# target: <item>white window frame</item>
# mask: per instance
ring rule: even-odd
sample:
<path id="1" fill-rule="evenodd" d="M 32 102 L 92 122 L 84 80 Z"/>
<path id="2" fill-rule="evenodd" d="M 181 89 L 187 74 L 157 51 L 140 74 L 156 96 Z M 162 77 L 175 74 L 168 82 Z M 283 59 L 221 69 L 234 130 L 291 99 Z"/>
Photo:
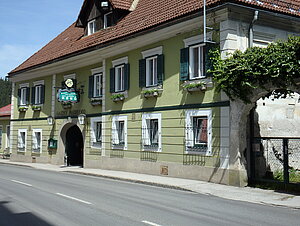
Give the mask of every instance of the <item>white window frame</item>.
<path id="1" fill-rule="evenodd" d="M 10 129 L 10 125 L 6 125 L 6 141 L 5 148 L 9 148 L 10 146 L 10 133 L 11 133 Z M 9 134 L 8 132 L 9 130 Z"/>
<path id="2" fill-rule="evenodd" d="M 3 127 L 4 126 L 0 125 L 0 150 L 2 148 L 3 142 L 2 143 L 3 139 Z"/>
<path id="3" fill-rule="evenodd" d="M 104 13 L 103 22 L 103 27 L 104 29 L 109 27 L 111 27 L 107 25 L 108 20 L 107 19 L 108 15 L 112 14 L 112 10 L 111 12 L 109 12 L 105 14 Z"/>
<path id="4" fill-rule="evenodd" d="M 94 144 L 98 141 L 96 141 L 97 131 L 97 124 L 98 122 L 102 123 L 102 117 L 95 117 L 90 119 L 91 127 L 91 132 L 90 130 L 91 134 L 90 133 L 91 137 L 91 148 L 97 149 L 101 149 L 102 147 L 102 143 L 103 139 L 102 132 L 104 131 L 101 131 L 101 144 L 98 145 L 97 143 L 96 145 Z M 103 129 L 103 126 L 102 127 Z"/>
<path id="5" fill-rule="evenodd" d="M 146 87 L 154 87 L 158 85 L 158 81 L 157 66 L 157 56 L 162 54 L 163 49 L 162 46 L 161 46 L 141 52 L 144 60 L 145 58 L 146 60 Z M 156 61 L 155 65 L 153 62 L 152 65 L 150 65 L 154 68 L 152 70 L 152 74 L 150 73 L 151 71 L 149 67 L 152 60 L 154 60 Z M 152 77 L 152 79 L 149 78 Z M 155 67 L 155 70 L 153 70 L 154 69 Z"/>
<path id="6" fill-rule="evenodd" d="M 158 86 L 158 81 L 157 64 L 157 56 L 153 56 L 153 57 L 146 58 L 146 87 Z"/>
<path id="7" fill-rule="evenodd" d="M 44 85 L 44 80 L 39 80 L 41 81 L 37 81 L 33 83 L 33 84 L 35 91 L 34 105 L 41 105 L 42 103 L 41 104 L 42 90 L 42 85 Z"/>
<path id="8" fill-rule="evenodd" d="M 202 154 L 207 156 L 211 156 L 212 154 L 212 110 L 186 110 L 186 121 L 185 119 L 186 126 L 185 130 L 186 136 L 185 135 L 186 141 L 186 153 L 191 154 Z M 206 151 L 198 151 L 192 150 L 194 146 L 194 132 L 192 128 L 193 128 L 193 118 L 196 117 L 207 117 L 207 147 Z"/>
<path id="9" fill-rule="evenodd" d="M 125 72 L 125 64 L 128 64 L 128 57 L 126 56 L 112 61 L 112 67 L 114 68 L 115 72 L 115 92 L 123 92 L 125 88 L 125 78 L 124 80 Z M 122 70 L 121 81 L 119 81 L 120 79 L 116 79 L 119 77 L 118 74 L 118 70 L 119 68 L 123 68 Z M 121 89 L 117 89 L 119 83 L 121 83 Z"/>
<path id="10" fill-rule="evenodd" d="M 25 84 L 21 84 L 20 83 L 19 88 L 21 91 L 20 100 L 19 104 L 21 105 L 19 106 L 27 106 L 26 102 L 27 96 L 27 88 L 29 88 L 29 83 L 23 83 Z"/>
<path id="11" fill-rule="evenodd" d="M 113 116 L 112 121 L 112 148 L 115 149 L 120 149 L 127 150 L 127 116 Z M 117 125 L 120 121 L 124 121 L 124 145 L 120 145 L 114 142 L 117 141 L 119 136 L 118 137 Z"/>
<path id="12" fill-rule="evenodd" d="M 18 152 L 26 152 L 27 146 L 27 129 L 18 129 L 18 142 L 17 144 Z M 25 135 L 24 140 L 25 138 L 24 143 L 21 148 L 20 140 L 21 136 L 20 137 L 21 133 L 25 133 Z"/>
<path id="13" fill-rule="evenodd" d="M 125 72 L 125 65 L 123 64 L 121 65 L 119 65 L 114 68 L 115 72 L 115 92 L 120 92 L 124 91 L 125 87 L 125 82 L 124 78 Z"/>
<path id="14" fill-rule="evenodd" d="M 34 153 L 42 153 L 42 129 L 33 129 L 32 132 L 32 152 Z M 36 137 L 36 134 L 34 133 L 40 133 L 40 143 L 38 144 Z M 39 145 L 39 151 L 37 152 L 38 151 L 34 151 L 34 145 L 36 143 L 38 147 Z"/>
<path id="15" fill-rule="evenodd" d="M 96 32 L 96 20 L 95 19 L 90 21 L 89 21 L 87 25 L 88 33 L 88 35 L 90 35 Z M 92 24 L 92 28 L 91 26 Z"/>
<path id="16" fill-rule="evenodd" d="M 93 77 L 94 82 L 92 83 L 94 84 L 93 91 L 93 97 L 98 97 L 98 98 L 103 96 L 103 69 L 104 68 L 101 67 L 97 68 L 91 69 L 91 73 Z M 97 86 L 97 82 L 96 84 L 97 78 L 98 76 L 100 80 L 100 83 L 98 88 Z M 99 90 L 100 94 L 101 95 L 96 95 L 97 91 L 97 89 Z"/>
<path id="17" fill-rule="evenodd" d="M 204 78 L 206 77 L 204 74 L 204 55 L 203 46 L 205 46 L 205 44 L 197 44 L 199 45 L 194 45 L 189 47 L 189 79 L 191 80 Z M 194 52 L 193 50 L 197 48 L 198 50 L 198 76 L 195 76 L 196 72 L 195 74 L 194 68 L 195 60 Z"/>
<path id="18" fill-rule="evenodd" d="M 64 81 L 66 81 L 68 79 L 76 79 L 76 74 L 74 73 L 72 74 L 64 75 Z"/>
<path id="19" fill-rule="evenodd" d="M 161 126 L 161 113 L 147 113 L 142 115 L 142 150 L 145 151 L 154 151 L 161 152 L 162 150 L 162 145 Z M 157 148 L 153 149 L 154 148 L 148 148 L 147 145 L 150 144 L 150 139 L 149 124 L 148 122 L 153 119 L 157 119 L 158 121 L 158 144 Z"/>

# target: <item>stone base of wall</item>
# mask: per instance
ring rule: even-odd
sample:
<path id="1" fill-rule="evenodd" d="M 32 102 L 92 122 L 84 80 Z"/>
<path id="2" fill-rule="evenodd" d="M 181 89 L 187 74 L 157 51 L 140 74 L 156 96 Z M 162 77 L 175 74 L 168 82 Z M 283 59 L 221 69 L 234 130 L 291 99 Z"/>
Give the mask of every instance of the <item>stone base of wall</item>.
<path id="1" fill-rule="evenodd" d="M 127 171 L 125 172 L 141 173 L 153 175 L 158 175 L 162 176 L 199 180 L 203 181 L 236 186 L 247 186 L 247 173 L 243 171 L 217 168 L 200 166 L 190 165 L 184 165 L 176 163 L 162 162 L 150 162 L 142 161 L 135 159 L 113 158 L 101 157 L 97 160 L 86 160 L 84 167 L 87 168 L 98 168 L 108 170 Z"/>
<path id="2" fill-rule="evenodd" d="M 93 160 L 86 159 L 84 163 L 84 168 L 92 168 L 110 170 L 122 171 L 147 174 L 152 175 L 158 175 L 163 176 L 190 179 L 199 180 L 203 181 L 236 186 L 242 187 L 247 185 L 247 172 L 243 170 L 239 170 L 225 169 L 201 166 L 193 165 L 183 165 L 178 163 L 162 162 L 153 162 L 141 161 L 137 159 L 113 158 L 100 156 Z M 63 160 L 59 159 L 55 157 L 48 156 L 29 156 L 16 154 L 12 154 L 11 161 L 21 162 L 40 163 L 48 163 L 56 165 L 63 165 Z"/>

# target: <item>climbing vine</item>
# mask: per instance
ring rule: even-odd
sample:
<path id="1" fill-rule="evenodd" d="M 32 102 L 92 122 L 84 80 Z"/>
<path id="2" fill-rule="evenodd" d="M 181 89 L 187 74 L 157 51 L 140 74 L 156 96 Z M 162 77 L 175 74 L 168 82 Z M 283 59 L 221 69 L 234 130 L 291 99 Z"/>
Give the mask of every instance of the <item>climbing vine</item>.
<path id="1" fill-rule="evenodd" d="M 210 52 L 213 66 L 210 71 L 213 75 L 216 83 L 216 87 L 218 91 L 222 90 L 232 99 L 238 98 L 246 103 L 250 102 L 251 95 L 255 89 L 260 88 L 265 90 L 271 92 L 266 85 L 271 83 L 276 89 L 275 97 L 286 95 L 291 92 L 288 88 L 290 86 L 296 86 L 296 80 L 300 78 L 300 37 L 291 37 L 286 41 L 278 41 L 271 44 L 266 48 L 253 47 L 248 49 L 244 52 L 236 51 L 225 59 L 221 59 L 220 53 L 217 49 Z"/>

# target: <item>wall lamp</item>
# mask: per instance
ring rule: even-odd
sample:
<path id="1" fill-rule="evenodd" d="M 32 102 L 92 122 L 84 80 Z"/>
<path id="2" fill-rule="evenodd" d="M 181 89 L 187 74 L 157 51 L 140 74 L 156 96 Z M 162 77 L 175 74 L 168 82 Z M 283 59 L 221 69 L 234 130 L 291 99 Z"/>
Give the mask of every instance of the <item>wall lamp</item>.
<path id="1" fill-rule="evenodd" d="M 49 125 L 53 125 L 54 123 L 54 118 L 52 116 L 48 116 L 47 119 L 48 126 Z"/>
<path id="2" fill-rule="evenodd" d="M 82 114 L 78 115 L 78 120 L 80 125 L 84 125 L 85 123 L 86 115 L 85 114 Z"/>

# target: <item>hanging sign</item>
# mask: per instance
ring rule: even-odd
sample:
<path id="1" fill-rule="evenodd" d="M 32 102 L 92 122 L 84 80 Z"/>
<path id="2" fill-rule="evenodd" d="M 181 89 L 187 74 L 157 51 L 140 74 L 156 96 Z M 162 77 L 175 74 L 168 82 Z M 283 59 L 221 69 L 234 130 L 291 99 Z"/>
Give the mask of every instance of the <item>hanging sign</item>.
<path id="1" fill-rule="evenodd" d="M 62 88 L 58 90 L 57 97 L 57 98 L 59 102 L 68 103 L 75 103 L 79 102 L 79 93 L 76 89 L 76 80 L 74 79 L 66 79 L 62 84 L 63 87 Z"/>

